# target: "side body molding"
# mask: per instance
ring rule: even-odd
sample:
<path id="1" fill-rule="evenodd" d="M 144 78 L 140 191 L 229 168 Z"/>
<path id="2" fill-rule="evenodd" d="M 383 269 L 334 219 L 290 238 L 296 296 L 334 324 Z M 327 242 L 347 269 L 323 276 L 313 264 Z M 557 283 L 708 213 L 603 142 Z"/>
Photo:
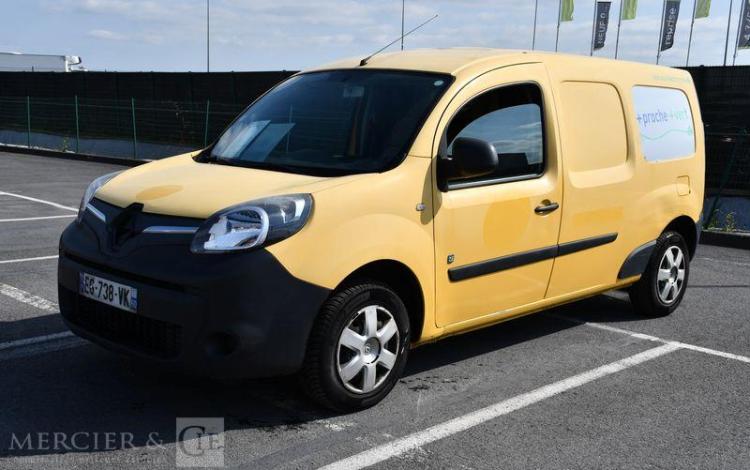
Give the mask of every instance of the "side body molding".
<path id="1" fill-rule="evenodd" d="M 460 281 L 487 274 L 517 267 L 553 258 L 570 254 L 592 248 L 614 242 L 617 238 L 617 233 L 592 237 L 534 250 L 479 262 L 453 268 L 448 270 L 449 279 L 453 282 Z"/>

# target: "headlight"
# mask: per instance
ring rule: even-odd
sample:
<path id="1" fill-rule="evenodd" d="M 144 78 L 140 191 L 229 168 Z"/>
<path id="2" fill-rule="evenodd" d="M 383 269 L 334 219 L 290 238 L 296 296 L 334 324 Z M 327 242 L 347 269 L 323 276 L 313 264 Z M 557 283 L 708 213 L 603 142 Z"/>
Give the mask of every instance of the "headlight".
<path id="1" fill-rule="evenodd" d="M 80 203 L 77 219 L 80 223 L 87 206 L 93 198 L 97 190 L 117 175 L 122 171 L 118 171 L 101 176 L 92 181 L 86 190 Z"/>
<path id="2" fill-rule="evenodd" d="M 265 198 L 245 203 L 227 208 L 213 215 L 203 223 L 196 233 L 191 246 L 191 251 L 195 253 L 217 253 L 251 249 L 265 244 L 267 245 L 284 239 L 298 232 L 306 223 L 312 210 L 313 200 L 310 194 L 295 194 Z"/>

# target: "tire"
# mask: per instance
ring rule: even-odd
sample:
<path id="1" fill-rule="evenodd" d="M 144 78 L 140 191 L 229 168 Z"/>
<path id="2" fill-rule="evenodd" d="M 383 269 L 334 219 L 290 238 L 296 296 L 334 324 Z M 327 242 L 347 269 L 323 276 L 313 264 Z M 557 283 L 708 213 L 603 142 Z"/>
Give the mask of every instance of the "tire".
<path id="1" fill-rule="evenodd" d="M 690 268 L 689 263 L 689 252 L 685 240 L 679 233 L 672 231 L 666 231 L 658 239 L 648 265 L 640 280 L 635 283 L 629 290 L 629 294 L 633 307 L 638 314 L 649 317 L 659 317 L 671 314 L 680 304 L 687 288 Z"/>
<path id="2" fill-rule="evenodd" d="M 349 412 L 365 409 L 378 403 L 388 394 L 401 376 L 406 363 L 410 341 L 409 318 L 403 302 L 386 284 L 370 281 L 361 281 L 355 284 L 340 288 L 324 304 L 314 325 L 308 343 L 305 360 L 300 375 L 302 387 L 309 396 L 322 405 L 338 412 Z"/>

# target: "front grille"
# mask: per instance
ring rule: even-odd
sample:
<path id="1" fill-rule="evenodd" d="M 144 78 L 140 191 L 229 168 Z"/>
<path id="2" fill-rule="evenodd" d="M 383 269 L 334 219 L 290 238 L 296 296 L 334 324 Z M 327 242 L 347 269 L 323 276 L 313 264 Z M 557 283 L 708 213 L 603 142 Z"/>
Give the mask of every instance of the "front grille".
<path id="1" fill-rule="evenodd" d="M 75 298 L 74 308 L 65 312 L 66 318 L 71 322 L 89 332 L 106 340 L 132 348 L 146 354 L 166 358 L 172 358 L 178 356 L 181 348 L 181 326 L 172 323 L 140 316 L 136 313 L 127 312 L 70 292 Z"/>

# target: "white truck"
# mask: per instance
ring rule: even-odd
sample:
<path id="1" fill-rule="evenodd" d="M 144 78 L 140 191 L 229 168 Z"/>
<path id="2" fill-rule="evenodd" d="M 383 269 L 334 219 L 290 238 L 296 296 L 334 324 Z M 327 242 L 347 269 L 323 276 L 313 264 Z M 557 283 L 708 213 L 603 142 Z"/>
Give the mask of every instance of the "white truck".
<path id="1" fill-rule="evenodd" d="M 26 54 L 15 52 L 0 52 L 0 71 L 11 71 L 68 72 L 72 71 L 71 66 L 77 65 L 81 63 L 81 58 L 77 56 L 34 54 Z"/>

